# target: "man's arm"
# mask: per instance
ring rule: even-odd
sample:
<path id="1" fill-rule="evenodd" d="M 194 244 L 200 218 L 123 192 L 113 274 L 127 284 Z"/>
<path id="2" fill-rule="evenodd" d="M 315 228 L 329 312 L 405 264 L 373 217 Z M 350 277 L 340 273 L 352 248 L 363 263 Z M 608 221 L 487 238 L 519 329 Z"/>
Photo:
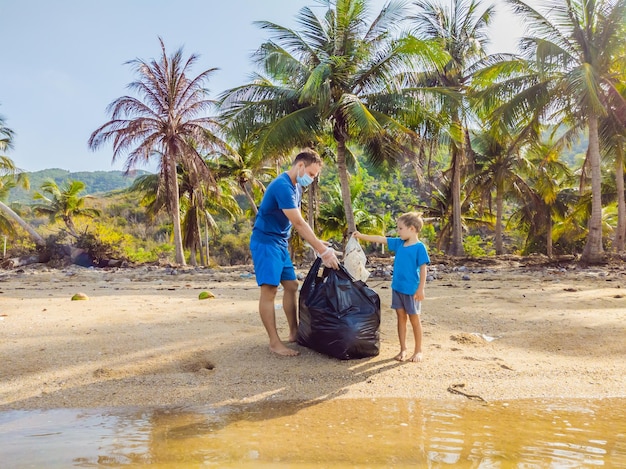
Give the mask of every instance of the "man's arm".
<path id="1" fill-rule="evenodd" d="M 300 209 L 295 208 L 293 209 L 283 209 L 283 211 L 301 237 L 311 245 L 318 253 L 326 266 L 335 269 L 339 268 L 339 263 L 334 251 L 328 244 L 318 239 L 309 225 L 304 219 L 301 214 Z"/>
<path id="2" fill-rule="evenodd" d="M 294 209 L 283 209 L 283 211 L 292 224 L 294 229 L 299 233 L 301 237 L 311 245 L 318 253 L 322 253 L 327 249 L 327 245 L 317 238 L 310 226 L 304 219 L 301 214 L 300 209 Z"/>

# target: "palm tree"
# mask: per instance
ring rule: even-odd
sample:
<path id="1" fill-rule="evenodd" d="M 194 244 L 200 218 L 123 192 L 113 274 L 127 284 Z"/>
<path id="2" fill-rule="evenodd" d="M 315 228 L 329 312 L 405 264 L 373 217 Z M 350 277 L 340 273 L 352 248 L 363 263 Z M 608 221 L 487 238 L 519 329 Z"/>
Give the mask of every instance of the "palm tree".
<path id="1" fill-rule="evenodd" d="M 564 0 L 552 3 L 545 15 L 520 0 L 507 0 L 514 10 L 527 25 L 529 35 L 521 40 L 520 47 L 523 55 L 536 70 L 536 74 L 526 75 L 524 88 L 507 108 L 507 115 L 521 115 L 531 111 L 537 116 L 555 122 L 564 121 L 574 128 L 587 128 L 589 145 L 587 154 L 588 162 L 591 172 L 591 214 L 588 225 L 589 231 L 581 259 L 585 263 L 603 262 L 604 258 L 602 239 L 602 199 L 599 129 L 599 121 L 607 112 L 610 95 L 617 85 L 612 68 L 618 52 L 624 48 L 623 24 L 626 20 L 626 0 Z"/>
<path id="2" fill-rule="evenodd" d="M 215 119 L 205 116 L 204 112 L 216 103 L 208 98 L 204 84 L 215 69 L 208 69 L 194 77 L 189 74 L 198 57 L 193 53 L 185 62 L 180 48 L 168 58 L 163 41 L 159 38 L 162 54 L 159 60 L 146 61 L 138 59 L 129 62 L 140 77 L 128 87 L 139 94 L 140 98 L 126 96 L 119 98 L 110 104 L 108 109 L 111 114 L 111 120 L 93 132 L 89 140 L 89 146 L 94 150 L 109 140 L 113 140 L 113 161 L 124 152 L 129 151 L 125 165 L 127 172 L 152 158 L 158 158 L 159 178 L 164 182 L 158 187 L 165 192 L 168 210 L 173 224 L 176 259 L 177 264 L 185 265 L 181 230 L 177 168 L 180 164 L 189 171 L 192 185 L 197 186 L 200 181 L 215 182 L 199 152 L 200 149 L 225 149 L 226 145 L 217 135 L 220 127 Z"/>
<path id="3" fill-rule="evenodd" d="M 479 62 L 487 56 L 485 49 L 488 41 L 487 30 L 494 12 L 494 6 L 490 6 L 480 12 L 481 0 L 451 0 L 449 8 L 437 2 L 427 0 L 414 3 L 418 12 L 409 18 L 415 26 L 416 36 L 426 39 L 438 41 L 449 55 L 451 59 L 440 67 L 426 71 L 421 78 L 421 86 L 437 88 L 440 92 L 439 103 L 434 103 L 437 108 L 437 116 L 446 116 L 447 136 L 450 145 L 452 225 L 451 230 L 451 240 L 447 253 L 454 256 L 463 256 L 461 185 L 469 139 L 467 128 L 467 90 L 473 72 Z"/>
<path id="4" fill-rule="evenodd" d="M 530 164 L 525 168 L 526 194 L 529 199 L 536 199 L 538 209 L 535 216 L 545 216 L 544 220 L 539 219 L 540 226 L 535 226 L 532 236 L 545 230 L 546 251 L 547 257 L 552 257 L 553 221 L 553 215 L 563 218 L 568 210 L 567 198 L 571 199 L 573 176 L 569 168 L 560 158 L 563 142 L 554 143 L 534 142 L 528 149 L 525 161 Z"/>
<path id="5" fill-rule="evenodd" d="M 398 111 L 393 105 L 398 104 L 403 82 L 397 79 L 418 62 L 442 60 L 442 54 L 432 45 L 413 39 L 395 40 L 392 36 L 406 15 L 403 3 L 390 1 L 372 21 L 368 21 L 368 2 L 364 0 L 325 0 L 326 14 L 320 18 L 308 7 L 302 8 L 296 18 L 301 29 L 297 31 L 269 22 L 259 22 L 260 27 L 271 32 L 274 40 L 262 44 L 255 57 L 270 78 L 259 76 L 253 83 L 225 92 L 223 102 L 225 114 L 231 118 L 243 116 L 260 127 L 257 150 L 267 156 L 288 154 L 296 146 L 316 146 L 325 135 L 332 134 L 336 148 L 336 159 L 347 226 L 350 233 L 356 229 L 350 194 L 348 164 L 354 157 L 348 143 L 357 144 L 372 163 L 391 162 L 407 151 L 409 141 L 417 135 L 395 117 Z"/>
<path id="6" fill-rule="evenodd" d="M 618 54 L 613 63 L 613 74 L 619 78 L 616 84 L 616 88 L 611 91 L 607 114 L 600 119 L 599 128 L 601 145 L 604 153 L 615 160 L 615 181 L 617 205 L 617 224 L 613 246 L 615 252 L 623 252 L 626 246 L 626 196 L 624 187 L 625 169 L 626 135 L 626 40 L 622 44 L 622 51 Z M 623 24 L 623 35 L 626 34 L 626 24 Z"/>
<path id="7" fill-rule="evenodd" d="M 10 128 L 6 127 L 4 117 L 0 114 L 0 152 L 4 152 L 12 148 L 13 148 L 13 144 L 14 132 Z"/>
<path id="8" fill-rule="evenodd" d="M 490 128 L 477 135 L 472 142 L 472 147 L 476 149 L 476 157 L 477 171 L 471 175 L 469 186 L 475 186 L 489 201 L 495 188 L 495 204 L 496 208 L 495 223 L 495 251 L 498 256 L 504 253 L 503 242 L 504 201 L 507 194 L 514 194 L 520 183 L 519 176 L 521 161 L 512 136 L 499 134 L 497 128 Z"/>
<path id="9" fill-rule="evenodd" d="M 38 247 L 44 247 L 46 244 L 42 236 L 40 235 L 13 210 L 2 201 L 8 196 L 10 189 L 18 185 L 28 189 L 28 179 L 23 171 L 19 170 L 11 159 L 6 156 L 0 155 L 0 200 L 0 215 L 3 219 L 3 223 L 7 230 L 11 222 L 17 223 L 20 227 L 26 231 Z M 6 126 L 4 118 L 0 115 L 0 152 L 5 152 L 13 147 L 14 132 Z"/>
<path id="10" fill-rule="evenodd" d="M 42 236 L 16 212 L 17 209 L 8 206 L 4 202 L 8 196 L 11 189 L 20 186 L 26 189 L 30 188 L 27 174 L 15 167 L 11 159 L 4 156 L 0 156 L 0 229 L 5 232 L 13 233 L 13 224 L 15 223 L 27 232 L 35 244 L 39 247 L 44 247 L 46 243 Z"/>
<path id="11" fill-rule="evenodd" d="M 190 264 L 196 265 L 195 255 L 201 244 L 201 227 L 203 223 L 207 239 L 205 239 L 206 255 L 200 250 L 200 260 L 207 266 L 209 262 L 208 241 L 208 232 L 217 233 L 217 223 L 212 215 L 219 215 L 234 220 L 236 215 L 241 215 L 241 210 L 232 194 L 234 184 L 232 180 L 220 174 L 219 169 L 209 160 L 209 166 L 216 177 L 216 184 L 205 186 L 201 185 L 200 189 L 207 193 L 198 198 L 196 188 L 190 184 L 188 174 L 181 168 L 178 172 L 178 182 L 181 210 L 182 214 L 181 227 L 184 247 L 190 250 Z M 147 215 L 153 218 L 167 206 L 164 197 L 164 191 L 159 191 L 158 186 L 161 181 L 155 173 L 137 177 L 128 191 L 141 195 L 140 204 L 146 208 Z"/>
<path id="12" fill-rule="evenodd" d="M 218 179 L 228 178 L 234 180 L 242 194 L 244 194 L 254 214 L 258 214 L 257 197 L 266 190 L 263 181 L 276 176 L 276 169 L 266 164 L 265 160 L 253 150 L 255 144 L 253 137 L 237 132 L 231 125 L 226 132 L 228 141 L 231 142 L 232 148 L 230 154 L 221 154 L 206 158 Z M 236 125 L 241 124 L 237 121 Z"/>
<path id="13" fill-rule="evenodd" d="M 47 180 L 41 186 L 41 192 L 36 192 L 33 196 L 34 200 L 41 201 L 33 205 L 33 210 L 37 215 L 47 215 L 52 223 L 58 220 L 62 220 L 66 226 L 70 234 L 77 238 L 78 236 L 74 222 L 74 217 L 81 216 L 86 216 L 91 218 L 100 216 L 100 211 L 96 209 L 85 207 L 85 201 L 91 196 L 80 196 L 79 194 L 85 190 L 85 183 L 77 180 L 68 181 L 60 187 L 57 184 L 54 180 Z"/>

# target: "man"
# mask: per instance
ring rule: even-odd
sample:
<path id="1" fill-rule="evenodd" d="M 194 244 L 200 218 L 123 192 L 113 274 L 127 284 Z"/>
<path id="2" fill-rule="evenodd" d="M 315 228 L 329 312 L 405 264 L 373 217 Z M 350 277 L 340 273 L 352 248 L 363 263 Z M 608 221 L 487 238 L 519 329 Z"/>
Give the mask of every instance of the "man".
<path id="1" fill-rule="evenodd" d="M 335 252 L 327 243 L 318 239 L 309 225 L 303 218 L 300 209 L 303 187 L 310 185 L 321 170 L 322 160 L 314 150 L 304 150 L 295 157 L 291 169 L 280 175 L 269 184 L 260 205 L 251 237 L 250 244 L 257 282 L 261 289 L 259 304 L 259 311 L 261 319 L 269 337 L 269 347 L 272 352 L 282 356 L 294 356 L 300 353 L 290 348 L 282 342 L 277 333 L 275 311 L 275 299 L 279 283 L 283 285 L 283 308 L 286 315 L 289 328 L 288 342 L 295 342 L 297 335 L 297 300 L 298 282 L 288 249 L 288 243 L 292 227 L 314 248 L 326 266 L 337 270 L 339 264 Z"/>

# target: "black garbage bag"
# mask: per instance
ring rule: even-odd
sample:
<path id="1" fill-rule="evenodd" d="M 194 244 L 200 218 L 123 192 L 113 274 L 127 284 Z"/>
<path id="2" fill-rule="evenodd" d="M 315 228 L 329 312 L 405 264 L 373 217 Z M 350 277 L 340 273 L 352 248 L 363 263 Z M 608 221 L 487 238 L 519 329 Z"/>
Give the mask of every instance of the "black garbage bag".
<path id="1" fill-rule="evenodd" d="M 376 292 L 369 288 L 361 281 L 355 281 L 341 264 L 339 270 L 324 268 L 320 276 L 321 259 L 317 258 L 310 270 L 301 289 L 299 299 L 299 322 L 297 342 L 302 345 L 324 354 L 344 360 L 376 356 L 380 353 L 380 336 L 379 332 L 381 316 L 380 299 Z"/>

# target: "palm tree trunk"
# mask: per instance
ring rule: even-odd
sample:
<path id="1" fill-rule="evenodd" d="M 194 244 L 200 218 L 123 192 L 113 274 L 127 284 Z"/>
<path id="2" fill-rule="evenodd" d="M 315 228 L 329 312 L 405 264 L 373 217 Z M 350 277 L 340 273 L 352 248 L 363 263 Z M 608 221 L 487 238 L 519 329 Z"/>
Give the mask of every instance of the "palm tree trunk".
<path id="1" fill-rule="evenodd" d="M 495 249 L 496 255 L 502 255 L 503 253 L 502 219 L 503 215 L 503 184 L 499 182 L 496 188 L 496 214 L 495 237 Z"/>
<path id="2" fill-rule="evenodd" d="M 246 184 L 242 182 L 241 187 L 243 189 L 244 193 L 250 204 L 252 209 L 256 216 L 258 213 L 258 209 L 256 203 L 249 190 Z"/>
<path id="3" fill-rule="evenodd" d="M 63 220 L 71 235 L 75 237 L 76 238 L 78 237 L 73 220 L 70 216 L 65 216 L 64 215 Z"/>
<path id="4" fill-rule="evenodd" d="M 38 247 L 45 247 L 46 243 L 42 236 L 37 233 L 33 228 L 20 217 L 11 209 L 6 205 L 2 202 L 0 202 L 0 211 L 4 212 L 7 215 L 29 234 L 31 238 Z"/>
<path id="5" fill-rule="evenodd" d="M 309 187 L 307 193 L 308 200 L 307 221 L 312 230 L 315 232 L 315 203 L 316 189 L 318 184 L 316 179 Z"/>
<path id="6" fill-rule="evenodd" d="M 598 117 L 593 113 L 588 116 L 589 138 L 588 144 L 591 171 L 592 191 L 592 206 L 591 215 L 588 226 L 589 230 L 586 243 L 582 254 L 581 261 L 590 264 L 604 262 L 604 255 L 602 243 L 602 212 L 601 189 L 601 177 L 600 158 L 598 128 Z"/>
<path id="7" fill-rule="evenodd" d="M 196 225 L 198 244 L 198 251 L 200 260 L 200 264 L 203 266 L 207 266 L 208 265 L 205 261 L 204 250 L 203 251 L 202 240 L 202 231 L 200 217 L 196 217 Z"/>
<path id="8" fill-rule="evenodd" d="M 351 198 L 349 177 L 346 162 L 346 150 L 345 141 L 342 140 L 337 142 L 337 165 L 340 181 L 340 187 L 343 200 L 344 208 L 348 230 L 348 236 L 355 232 L 356 228 Z"/>
<path id="9" fill-rule="evenodd" d="M 209 253 L 210 255 L 209 248 L 209 227 L 206 213 L 205 216 L 205 235 L 206 255 L 206 262 L 207 268 L 210 264 L 210 260 Z"/>
<path id="10" fill-rule="evenodd" d="M 547 222 L 546 245 L 546 253 L 548 258 L 552 258 L 553 254 L 553 245 L 552 240 L 553 224 L 551 212 L 552 207 L 548 205 L 546 214 L 548 219 Z"/>
<path id="11" fill-rule="evenodd" d="M 448 254 L 454 256 L 464 256 L 464 252 L 462 236 L 462 224 L 461 201 L 461 171 L 462 149 L 455 148 L 452 152 L 452 191 L 451 195 L 452 199 L 452 224 L 451 222 L 452 236 L 451 243 L 449 249 Z"/>
<path id="12" fill-rule="evenodd" d="M 174 236 L 175 258 L 175 262 L 180 265 L 186 265 L 183 248 L 181 227 L 178 182 L 176 168 L 176 162 L 174 158 L 168 158 L 168 171 L 169 173 L 168 182 L 170 194 L 169 201 L 171 215 L 172 219 Z"/>
<path id="13" fill-rule="evenodd" d="M 196 248 L 195 244 L 190 247 L 190 265 L 196 267 L 197 265 L 196 252 Z"/>
<path id="14" fill-rule="evenodd" d="M 624 178 L 625 174 L 624 169 L 624 149 L 620 142 L 617 147 L 616 164 L 616 184 L 617 192 L 618 214 L 618 220 L 614 244 L 615 251 L 619 253 L 623 252 L 625 247 L 626 229 L 626 205 L 624 189 Z"/>

